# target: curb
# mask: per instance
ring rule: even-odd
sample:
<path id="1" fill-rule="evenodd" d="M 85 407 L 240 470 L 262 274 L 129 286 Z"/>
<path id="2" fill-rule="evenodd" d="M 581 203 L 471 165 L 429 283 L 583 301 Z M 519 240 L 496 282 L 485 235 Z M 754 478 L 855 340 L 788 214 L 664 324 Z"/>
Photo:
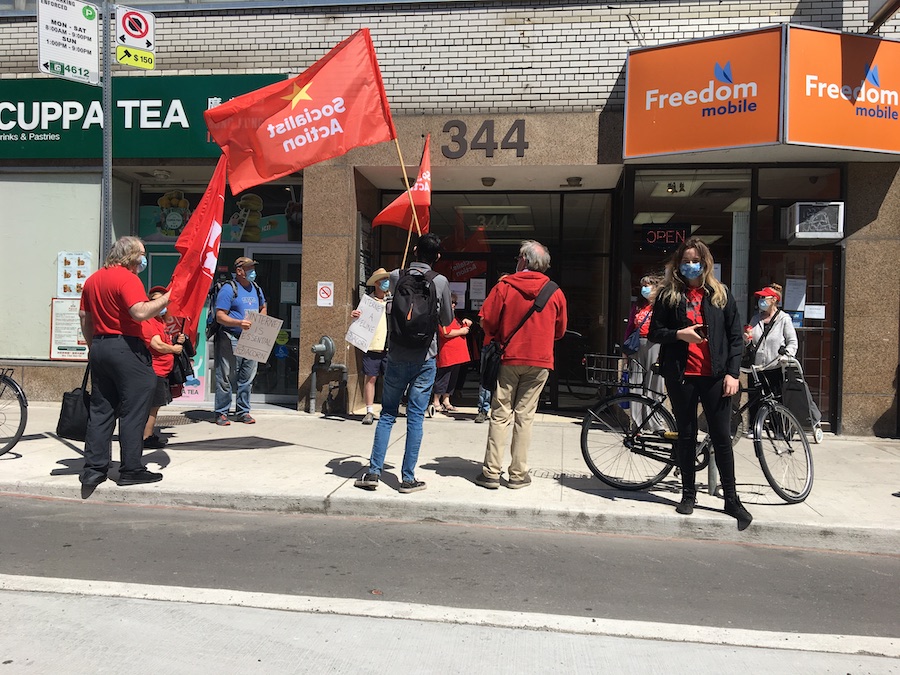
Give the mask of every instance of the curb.
<path id="1" fill-rule="evenodd" d="M 511 505 L 408 498 L 399 499 L 370 494 L 329 496 L 263 495 L 236 492 L 215 494 L 192 491 L 179 492 L 137 488 L 123 490 L 105 490 L 89 495 L 90 503 L 210 509 L 233 511 L 320 515 L 414 522 L 422 522 L 639 537 L 689 539 L 735 544 L 778 546 L 836 552 L 896 555 L 900 548 L 900 531 L 881 527 L 844 526 L 756 521 L 747 531 L 738 532 L 731 518 L 696 514 L 689 518 L 670 514 L 667 509 L 651 516 L 640 514 L 615 514 L 562 507 L 519 507 Z M 0 482 L 0 496 L 50 498 L 83 502 L 78 487 L 21 481 L 13 483 Z"/>

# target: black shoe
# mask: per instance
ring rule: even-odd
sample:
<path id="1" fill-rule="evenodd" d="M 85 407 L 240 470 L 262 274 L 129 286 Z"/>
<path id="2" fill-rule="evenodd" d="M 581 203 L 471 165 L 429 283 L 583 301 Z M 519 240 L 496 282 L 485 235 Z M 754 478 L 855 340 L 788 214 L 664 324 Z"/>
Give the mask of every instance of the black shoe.
<path id="1" fill-rule="evenodd" d="M 746 510 L 737 497 L 731 498 L 725 497 L 724 512 L 737 520 L 737 526 L 739 531 L 745 530 L 751 523 L 753 518 L 751 514 Z"/>
<path id="2" fill-rule="evenodd" d="M 107 480 L 107 476 L 105 473 L 101 473 L 94 471 L 89 472 L 82 472 L 79 478 L 82 485 L 89 487 L 95 487 Z"/>
<path id="3" fill-rule="evenodd" d="M 696 501 L 696 496 L 684 495 L 676 508 L 676 513 L 684 515 L 692 515 Z"/>
<path id="4" fill-rule="evenodd" d="M 125 486 L 152 483 L 163 480 L 163 474 L 149 471 L 145 468 L 137 471 L 120 471 L 118 485 Z"/>
<path id="5" fill-rule="evenodd" d="M 487 489 L 497 489 L 500 487 L 500 483 L 499 478 L 490 478 L 485 475 L 483 471 L 475 477 L 474 481 L 476 485 L 483 487 Z"/>
<path id="6" fill-rule="evenodd" d="M 165 448 L 167 441 L 161 438 L 155 434 L 151 435 L 143 440 L 143 447 L 146 449 L 161 449 Z"/>
<path id="7" fill-rule="evenodd" d="M 403 494 L 407 494 L 420 491 L 425 490 L 427 486 L 425 482 L 416 480 L 415 479 L 411 481 L 403 481 L 400 486 L 398 491 Z"/>
<path id="8" fill-rule="evenodd" d="M 366 473 L 359 479 L 354 482 L 354 486 L 360 488 L 374 491 L 378 486 L 380 478 L 379 474 L 370 473 Z"/>
<path id="9" fill-rule="evenodd" d="M 508 479 L 506 484 L 508 488 L 513 489 L 518 489 L 523 488 L 531 484 L 532 481 L 531 476 L 526 474 L 523 479 Z"/>

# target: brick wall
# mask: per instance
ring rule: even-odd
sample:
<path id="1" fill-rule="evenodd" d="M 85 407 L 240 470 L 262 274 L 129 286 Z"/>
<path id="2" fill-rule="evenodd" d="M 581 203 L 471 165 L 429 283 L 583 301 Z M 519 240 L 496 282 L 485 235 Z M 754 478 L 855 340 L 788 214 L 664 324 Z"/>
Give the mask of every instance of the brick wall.
<path id="1" fill-rule="evenodd" d="M 449 114 L 493 111 L 521 113 L 591 111 L 623 107 L 625 57 L 628 49 L 791 22 L 862 34 L 867 28 L 867 0 L 768 0 L 620 1 L 613 4 L 580 4 L 551 0 L 507 6 L 502 2 L 465 2 L 442 4 L 306 8 L 156 13 L 157 75 L 259 72 L 300 72 L 361 26 L 371 28 L 391 106 L 398 114 Z M 38 73 L 36 18 L 0 17 L 0 77 L 35 77 Z M 879 33 L 885 37 L 900 37 L 900 18 L 894 18 Z M 113 74 L 142 75 L 140 71 L 113 64 Z"/>

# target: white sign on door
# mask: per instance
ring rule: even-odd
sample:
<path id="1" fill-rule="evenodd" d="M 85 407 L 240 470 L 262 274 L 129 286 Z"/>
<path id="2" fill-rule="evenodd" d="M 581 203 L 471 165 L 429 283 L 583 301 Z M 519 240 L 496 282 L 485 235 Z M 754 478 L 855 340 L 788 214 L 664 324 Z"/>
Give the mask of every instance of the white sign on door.
<path id="1" fill-rule="evenodd" d="M 77 0 L 62 2 L 55 0 L 38 0 L 38 48 L 39 68 L 42 72 L 59 77 L 93 85 L 100 86 L 100 67 L 99 12 L 97 6 Z"/>

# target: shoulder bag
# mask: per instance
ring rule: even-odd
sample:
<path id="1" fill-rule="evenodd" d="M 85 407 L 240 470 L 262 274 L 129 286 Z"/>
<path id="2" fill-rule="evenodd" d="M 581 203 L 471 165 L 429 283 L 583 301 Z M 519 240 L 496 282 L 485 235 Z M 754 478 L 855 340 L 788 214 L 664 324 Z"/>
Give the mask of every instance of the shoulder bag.
<path id="1" fill-rule="evenodd" d="M 548 281 L 543 287 L 531 307 L 516 327 L 502 343 L 494 339 L 482 349 L 480 365 L 481 375 L 481 386 L 492 393 L 495 391 L 503 354 L 511 339 L 535 311 L 541 311 L 559 286 L 554 281 Z"/>
<path id="2" fill-rule="evenodd" d="M 63 394 L 61 410 L 56 431 L 57 436 L 71 440 L 80 441 L 85 441 L 89 417 L 90 397 L 87 386 L 90 370 L 89 363 L 85 370 L 81 387 Z"/>
<path id="3" fill-rule="evenodd" d="M 652 314 L 652 310 L 647 313 L 639 325 L 635 326 L 634 330 L 623 340 L 622 351 L 625 355 L 631 355 L 639 351 L 640 345 L 640 330 L 644 324 Z"/>
<path id="4" fill-rule="evenodd" d="M 754 345 L 752 342 L 746 346 L 742 357 L 741 368 L 750 368 L 754 363 L 756 354 L 760 347 L 762 345 L 775 322 L 776 317 L 781 310 L 778 310 L 772 317 L 769 322 L 765 327 L 759 341 Z"/>

